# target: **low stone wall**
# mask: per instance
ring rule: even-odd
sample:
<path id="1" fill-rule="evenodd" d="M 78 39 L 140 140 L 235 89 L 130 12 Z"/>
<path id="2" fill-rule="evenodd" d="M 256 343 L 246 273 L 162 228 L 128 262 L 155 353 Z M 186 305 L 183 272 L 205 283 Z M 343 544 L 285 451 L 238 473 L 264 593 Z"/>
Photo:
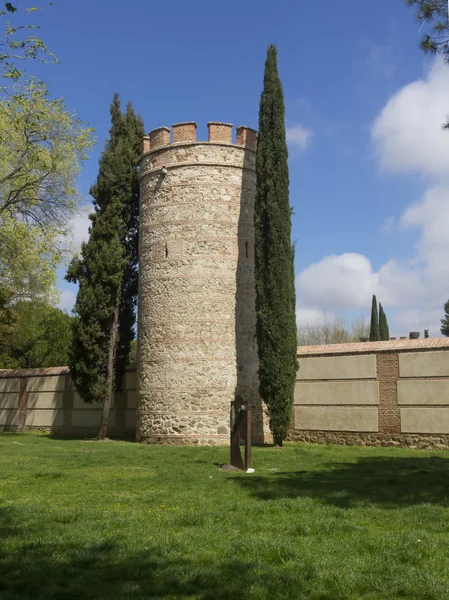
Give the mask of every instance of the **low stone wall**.
<path id="1" fill-rule="evenodd" d="M 56 432 L 69 435 L 96 435 L 99 427 L 101 415 L 101 406 L 84 402 L 75 390 L 67 367 L 21 370 L 0 370 L 0 430 L 9 431 L 39 430 Z M 113 436 L 135 437 L 137 397 L 137 376 L 135 367 L 130 367 L 125 377 L 124 391 L 114 394 L 110 417 L 109 435 Z"/>
<path id="2" fill-rule="evenodd" d="M 449 338 L 439 339 L 407 340 L 367 343 L 301 347 L 297 350 L 300 366 L 296 387 L 292 421 L 289 439 L 297 441 L 361 445 L 404 446 L 413 447 L 449 447 Z"/>

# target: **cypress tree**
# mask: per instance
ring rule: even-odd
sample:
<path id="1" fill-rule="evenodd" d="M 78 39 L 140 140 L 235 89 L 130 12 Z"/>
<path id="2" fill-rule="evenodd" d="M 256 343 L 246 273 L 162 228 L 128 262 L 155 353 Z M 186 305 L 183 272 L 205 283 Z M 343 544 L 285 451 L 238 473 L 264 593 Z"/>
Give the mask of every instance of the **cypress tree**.
<path id="1" fill-rule="evenodd" d="M 294 389 L 298 364 L 296 356 L 297 350 L 295 307 L 294 266 L 294 250 L 291 240 L 291 209 L 289 201 L 288 151 L 286 141 L 283 91 L 278 72 L 276 48 L 270 44 L 266 57 L 264 77 L 264 86 L 260 101 L 258 143 L 256 162 L 257 186 L 254 217 L 255 229 L 255 272 L 258 351 L 259 359 L 260 395 L 268 406 L 269 422 L 275 445 L 281 446 L 286 436 L 291 418 Z"/>
<path id="2" fill-rule="evenodd" d="M 424 329 L 424 338 L 429 338 L 429 329 Z"/>
<path id="3" fill-rule="evenodd" d="M 90 218 L 89 240 L 82 245 L 81 256 L 73 259 L 66 275 L 66 280 L 80 284 L 74 309 L 73 343 L 69 359 L 71 373 L 76 389 L 86 403 L 101 402 L 103 407 L 98 439 L 106 438 L 113 390 L 120 391 L 134 333 L 137 300 L 138 220 L 139 186 L 138 175 L 139 145 L 144 132 L 142 122 L 129 104 L 124 114 L 121 109 L 119 97 L 115 93 L 110 109 L 112 123 L 108 140 L 99 162 L 99 171 L 96 182 L 89 191 L 93 198 L 94 211 Z"/>
<path id="4" fill-rule="evenodd" d="M 380 341 L 381 337 L 380 336 L 380 331 L 378 311 L 377 304 L 377 300 L 375 295 L 373 295 L 372 300 L 371 320 L 370 325 L 370 330 L 369 341 Z"/>
<path id="5" fill-rule="evenodd" d="M 381 303 L 379 303 L 379 322 L 380 340 L 387 341 L 390 339 L 389 330 L 387 319 Z"/>
<path id="6" fill-rule="evenodd" d="M 444 336 L 449 337 L 449 299 L 444 305 L 445 316 L 444 319 L 441 319 L 441 327 L 440 331 Z"/>

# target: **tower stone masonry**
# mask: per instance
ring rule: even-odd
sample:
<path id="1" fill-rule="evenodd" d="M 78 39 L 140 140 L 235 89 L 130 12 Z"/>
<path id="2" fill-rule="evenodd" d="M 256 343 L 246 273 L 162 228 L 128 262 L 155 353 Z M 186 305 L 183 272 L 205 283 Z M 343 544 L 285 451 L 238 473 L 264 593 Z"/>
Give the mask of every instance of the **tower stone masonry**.
<path id="1" fill-rule="evenodd" d="M 253 427 L 255 440 L 262 441 L 262 410 L 258 392 L 258 359 L 257 355 L 254 275 L 254 230 L 253 217 L 256 183 L 255 167 L 256 131 L 238 126 L 233 144 L 233 126 L 226 123 L 210 122 L 208 142 L 196 141 L 196 122 L 185 122 L 151 131 L 142 141 L 142 156 L 140 164 L 140 236 L 139 297 L 139 396 L 137 440 L 145 443 L 196 444 L 225 444 L 229 443 L 230 403 L 238 395 L 255 406 Z"/>

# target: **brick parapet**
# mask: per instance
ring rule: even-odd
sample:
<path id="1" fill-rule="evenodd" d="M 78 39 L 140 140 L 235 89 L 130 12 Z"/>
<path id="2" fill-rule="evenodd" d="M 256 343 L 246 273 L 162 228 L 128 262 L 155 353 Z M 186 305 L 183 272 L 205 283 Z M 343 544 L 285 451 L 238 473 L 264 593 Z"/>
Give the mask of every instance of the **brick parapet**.
<path id="1" fill-rule="evenodd" d="M 143 137 L 141 143 L 141 154 L 142 156 L 168 146 L 187 144 L 222 144 L 227 146 L 234 145 L 255 152 L 257 145 L 257 131 L 249 127 L 241 126 L 235 128 L 236 132 L 236 140 L 233 144 L 233 135 L 234 127 L 231 123 L 217 122 L 208 122 L 208 141 L 196 140 L 197 123 L 192 121 L 173 124 L 171 128 L 167 127 L 160 127 L 149 132 L 149 134 Z"/>

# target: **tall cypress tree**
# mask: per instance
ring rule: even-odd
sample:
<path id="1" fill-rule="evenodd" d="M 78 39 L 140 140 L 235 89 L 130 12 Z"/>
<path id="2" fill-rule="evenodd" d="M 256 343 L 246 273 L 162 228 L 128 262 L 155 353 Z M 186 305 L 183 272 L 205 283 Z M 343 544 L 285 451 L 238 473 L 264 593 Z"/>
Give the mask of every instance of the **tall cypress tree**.
<path id="1" fill-rule="evenodd" d="M 449 299 L 444 305 L 445 316 L 444 319 L 441 319 L 441 327 L 440 331 L 444 336 L 449 337 Z"/>
<path id="2" fill-rule="evenodd" d="M 379 322 L 380 340 L 388 341 L 390 336 L 389 333 L 389 329 L 387 319 L 381 303 L 379 303 Z"/>
<path id="3" fill-rule="evenodd" d="M 103 407 L 98 439 L 106 438 L 113 391 L 121 389 L 134 331 L 137 297 L 138 202 L 139 198 L 138 166 L 140 141 L 144 133 L 142 121 L 128 104 L 125 114 L 121 109 L 119 97 L 115 93 L 110 109 L 112 123 L 109 138 L 100 159 L 98 177 L 90 192 L 94 200 L 94 212 L 90 217 L 89 240 L 82 245 L 81 256 L 72 260 L 65 279 L 80 285 L 74 309 L 76 317 L 73 327 L 73 345 L 69 360 L 72 378 L 79 393 L 85 402 L 102 402 Z"/>
<path id="4" fill-rule="evenodd" d="M 275 445 L 281 446 L 286 436 L 291 418 L 296 372 L 298 368 L 295 309 L 294 264 L 294 250 L 291 240 L 291 208 L 289 202 L 288 150 L 286 142 L 284 101 L 282 87 L 278 72 L 276 48 L 270 44 L 266 57 L 264 77 L 264 86 L 260 101 L 258 143 L 256 163 L 257 183 L 254 218 L 255 226 L 255 268 L 257 331 L 259 362 L 260 394 L 268 407 L 269 421 Z"/>
<path id="5" fill-rule="evenodd" d="M 369 341 L 381 341 L 380 333 L 379 318 L 378 313 L 377 300 L 375 295 L 373 295 L 372 300 L 371 320 L 370 325 L 370 332 Z"/>

